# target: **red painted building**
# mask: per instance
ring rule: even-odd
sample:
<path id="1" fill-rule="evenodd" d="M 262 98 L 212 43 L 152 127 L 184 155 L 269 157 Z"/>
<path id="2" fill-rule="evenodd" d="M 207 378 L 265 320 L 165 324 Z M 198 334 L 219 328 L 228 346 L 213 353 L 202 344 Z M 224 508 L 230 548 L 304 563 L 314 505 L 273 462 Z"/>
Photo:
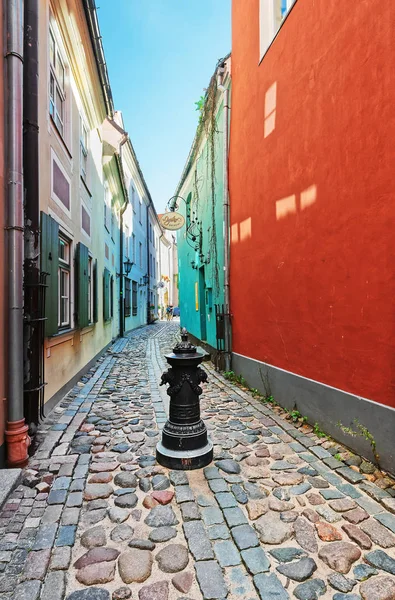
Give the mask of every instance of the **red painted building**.
<path id="1" fill-rule="evenodd" d="M 368 455 L 368 444 L 359 436 L 351 438 L 342 432 L 338 423 L 356 426 L 356 421 L 367 427 L 376 440 L 383 466 L 395 471 L 395 246 L 394 237 L 395 201 L 395 41 L 393 30 L 395 3 L 378 0 L 361 0 L 357 3 L 335 0 L 233 0 L 232 105 L 229 174 L 231 213 L 231 311 L 233 315 L 233 370 L 244 375 L 250 384 L 262 389 L 269 384 L 276 401 L 289 408 L 296 408 L 339 440 Z"/>

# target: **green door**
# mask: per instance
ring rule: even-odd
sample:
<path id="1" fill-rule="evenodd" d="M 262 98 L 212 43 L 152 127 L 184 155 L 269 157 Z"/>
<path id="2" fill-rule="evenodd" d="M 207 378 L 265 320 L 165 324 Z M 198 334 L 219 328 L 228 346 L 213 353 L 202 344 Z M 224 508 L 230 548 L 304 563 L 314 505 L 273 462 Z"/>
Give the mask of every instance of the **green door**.
<path id="1" fill-rule="evenodd" d="M 201 332 L 200 336 L 201 340 L 207 340 L 206 311 L 206 292 L 205 279 L 204 266 L 199 268 L 199 301 L 200 323 L 200 328 Z"/>

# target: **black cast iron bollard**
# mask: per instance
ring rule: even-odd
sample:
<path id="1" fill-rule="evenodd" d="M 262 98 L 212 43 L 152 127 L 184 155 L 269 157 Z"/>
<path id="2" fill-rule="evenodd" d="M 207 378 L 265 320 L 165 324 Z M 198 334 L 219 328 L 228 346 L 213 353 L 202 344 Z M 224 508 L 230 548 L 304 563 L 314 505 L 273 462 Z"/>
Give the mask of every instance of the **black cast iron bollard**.
<path id="1" fill-rule="evenodd" d="M 156 455 L 157 461 L 163 466 L 177 470 L 189 470 L 201 468 L 209 464 L 213 457 L 213 446 L 207 436 L 207 429 L 200 417 L 200 409 L 199 396 L 203 393 L 199 384 L 207 381 L 207 373 L 198 366 L 203 361 L 203 355 L 196 352 L 196 348 L 188 340 L 188 333 L 184 327 L 181 333 L 182 341 L 175 346 L 172 354 L 166 355 L 167 362 L 171 365 L 170 369 L 162 375 L 161 385 L 168 383 L 167 393 L 170 397 L 170 414 L 162 433 L 162 440 L 157 444 Z"/>

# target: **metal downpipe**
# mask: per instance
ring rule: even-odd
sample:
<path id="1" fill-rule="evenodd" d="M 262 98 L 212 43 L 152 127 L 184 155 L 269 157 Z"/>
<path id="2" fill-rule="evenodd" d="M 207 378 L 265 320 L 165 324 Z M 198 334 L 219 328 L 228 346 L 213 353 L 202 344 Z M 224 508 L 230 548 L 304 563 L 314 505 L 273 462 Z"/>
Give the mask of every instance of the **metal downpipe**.
<path id="1" fill-rule="evenodd" d="M 27 450 L 30 440 L 24 418 L 23 371 L 23 261 L 24 255 L 23 174 L 23 130 L 22 126 L 23 114 L 23 43 L 24 23 L 23 14 L 24 4 L 23 0 L 9 0 L 7 4 L 6 31 L 7 42 L 5 59 L 6 69 L 7 108 L 6 119 L 7 199 L 7 224 L 6 229 L 7 243 L 8 324 L 9 330 L 8 345 L 9 349 L 8 364 L 8 419 L 5 433 L 9 466 L 18 467 L 26 465 L 28 460 Z"/>
<path id="2" fill-rule="evenodd" d="M 224 123 L 224 141 L 223 164 L 223 210 L 224 232 L 224 283 L 225 341 L 225 350 L 224 354 L 225 362 L 225 371 L 229 371 L 231 367 L 231 336 L 230 313 L 230 280 L 229 276 L 230 260 L 230 242 L 229 238 L 230 218 L 229 192 L 228 173 L 229 126 L 229 89 L 222 85 L 222 76 L 219 75 L 220 82 L 217 86 L 218 90 L 223 91 L 224 113 L 223 117 Z"/>

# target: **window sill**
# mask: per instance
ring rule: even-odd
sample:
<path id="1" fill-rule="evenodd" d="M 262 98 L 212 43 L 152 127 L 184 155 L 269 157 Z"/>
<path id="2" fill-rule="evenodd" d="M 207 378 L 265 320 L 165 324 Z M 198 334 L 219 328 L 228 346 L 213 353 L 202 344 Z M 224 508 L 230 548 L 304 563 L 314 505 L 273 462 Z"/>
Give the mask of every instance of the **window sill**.
<path id="1" fill-rule="evenodd" d="M 47 339 L 47 345 L 46 343 L 47 348 L 49 348 L 65 343 L 65 342 L 73 340 L 76 330 L 74 329 L 70 329 L 66 330 L 63 330 Z"/>
<path id="2" fill-rule="evenodd" d="M 96 324 L 92 322 L 87 326 L 80 330 L 80 334 L 83 335 L 89 333 L 94 330 L 95 325 Z"/>
<path id="3" fill-rule="evenodd" d="M 52 116 L 50 114 L 50 122 L 52 126 L 52 130 L 54 131 L 57 137 L 66 151 L 70 159 L 72 159 L 72 155 L 67 144 L 62 135 L 57 127 L 55 122 Z"/>

